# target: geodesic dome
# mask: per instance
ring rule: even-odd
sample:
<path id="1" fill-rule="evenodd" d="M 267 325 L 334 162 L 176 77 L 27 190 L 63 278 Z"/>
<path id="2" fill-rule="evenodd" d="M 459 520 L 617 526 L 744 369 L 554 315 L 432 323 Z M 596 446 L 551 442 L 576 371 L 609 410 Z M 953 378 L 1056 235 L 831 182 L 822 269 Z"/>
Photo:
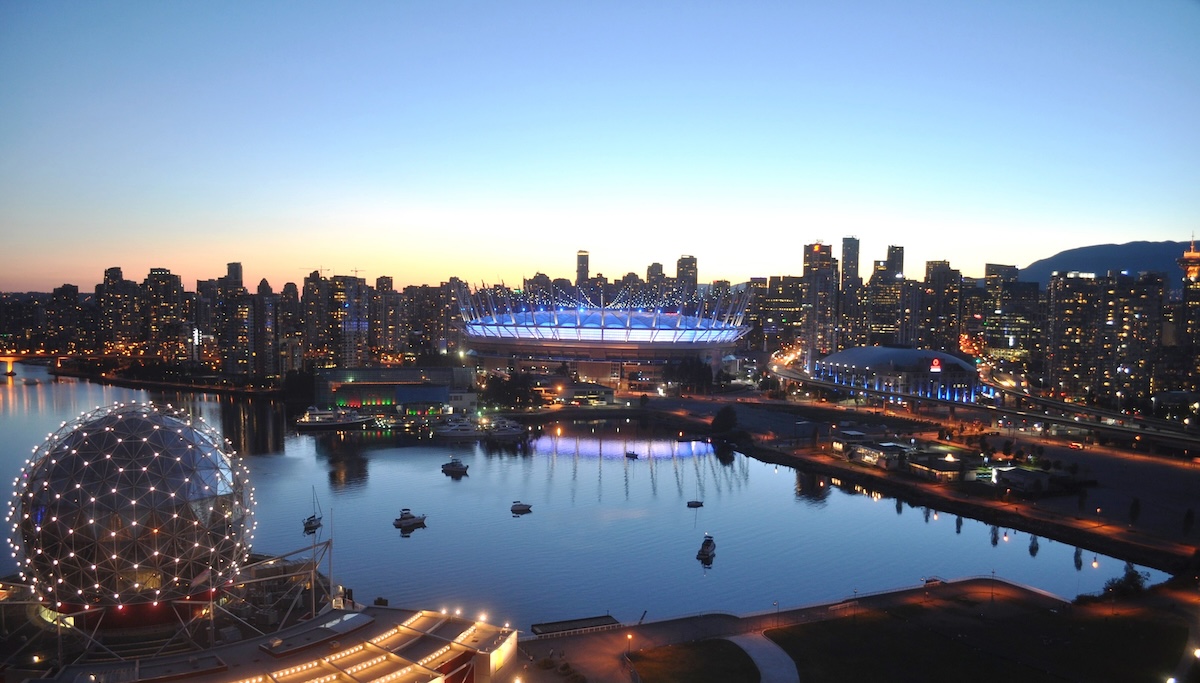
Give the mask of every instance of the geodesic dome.
<path id="1" fill-rule="evenodd" d="M 37 448 L 16 482 L 9 515 L 13 555 L 23 554 L 21 573 L 41 599 L 60 607 L 64 604 L 90 607 L 152 603 L 195 595 L 234 575 L 248 555 L 253 528 L 253 497 L 244 468 L 222 450 L 223 439 L 205 423 L 169 407 L 163 410 L 147 402 L 100 407 L 64 425 Z"/>

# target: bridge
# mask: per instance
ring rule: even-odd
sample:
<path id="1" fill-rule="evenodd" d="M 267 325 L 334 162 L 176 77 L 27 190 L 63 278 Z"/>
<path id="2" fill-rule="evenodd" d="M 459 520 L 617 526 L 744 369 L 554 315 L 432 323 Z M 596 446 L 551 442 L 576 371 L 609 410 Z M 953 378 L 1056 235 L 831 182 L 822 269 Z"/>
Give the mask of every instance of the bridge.
<path id="1" fill-rule="evenodd" d="M 61 357 L 55 356 L 49 356 L 45 354 L 9 352 L 0 352 L 0 362 L 3 362 L 5 370 L 5 375 L 13 377 L 16 373 L 14 367 L 15 363 L 28 360 L 53 361 L 56 366 Z"/>

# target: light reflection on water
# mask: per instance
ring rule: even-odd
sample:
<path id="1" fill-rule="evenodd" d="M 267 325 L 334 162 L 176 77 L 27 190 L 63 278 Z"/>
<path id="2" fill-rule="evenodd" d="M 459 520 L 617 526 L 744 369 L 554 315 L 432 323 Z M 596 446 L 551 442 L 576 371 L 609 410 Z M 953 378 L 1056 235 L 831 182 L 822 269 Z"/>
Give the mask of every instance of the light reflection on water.
<path id="1" fill-rule="evenodd" d="M 300 435 L 287 431 L 278 403 L 174 395 L 151 398 L 189 408 L 232 438 L 246 457 L 258 501 L 256 551 L 283 553 L 306 547 L 300 521 L 311 512 L 314 485 L 326 518 L 321 538 L 334 537 L 333 577 L 364 603 L 381 596 L 395 605 L 483 612 L 526 629 L 531 623 L 609 613 L 624 622 L 716 611 L 745 613 L 839 599 L 918 583 L 923 577 L 1000 576 L 1066 597 L 1101 590 L 1105 580 L 1122 574 L 1123 562 L 1012 529 L 998 528 L 855 489 L 843 490 L 828 478 L 731 454 L 716 454 L 707 443 L 686 441 L 633 422 L 552 426 L 525 451 L 488 450 L 483 444 L 403 440 L 380 434 Z M 0 426 L 5 437 L 0 465 L 15 478 L 32 449 L 62 422 L 98 404 L 152 397 L 145 393 L 78 382 L 22 385 L 19 379 L 0 386 Z M 403 506 L 428 515 L 427 526 L 404 538 L 390 523 Z M 453 454 L 468 463 L 470 475 L 455 480 L 441 473 L 439 465 Z M 704 533 L 714 534 L 718 550 L 710 568 L 695 559 Z M 508 511 L 514 499 L 533 504 L 533 513 L 516 517 Z M 23 375 L 45 376 L 43 369 L 19 366 Z M 691 499 L 704 500 L 701 509 L 685 506 Z M 16 569 L 11 557 L 4 573 Z"/>

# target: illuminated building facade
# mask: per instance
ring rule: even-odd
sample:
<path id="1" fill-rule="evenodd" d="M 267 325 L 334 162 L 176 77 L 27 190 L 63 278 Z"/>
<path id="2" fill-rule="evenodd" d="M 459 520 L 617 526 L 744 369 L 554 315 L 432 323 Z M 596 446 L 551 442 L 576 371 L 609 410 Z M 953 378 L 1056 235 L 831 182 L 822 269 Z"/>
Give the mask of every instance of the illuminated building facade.
<path id="1" fill-rule="evenodd" d="M 816 380 L 841 385 L 851 390 L 860 389 L 921 398 L 925 397 L 946 400 L 973 403 L 981 389 L 977 370 L 973 365 L 955 356 L 943 352 L 930 350 L 871 346 L 847 349 L 828 356 L 816 362 L 810 374 Z"/>
<path id="2" fill-rule="evenodd" d="M 555 369 L 563 363 L 574 366 L 581 378 L 604 385 L 643 389 L 656 378 L 663 364 L 697 357 L 715 367 L 747 331 L 743 318 L 749 295 L 745 289 L 712 298 L 698 296 L 666 299 L 625 292 L 603 305 L 559 291 L 554 296 L 544 292 L 528 294 L 496 287 L 470 292 L 463 287 L 459 299 L 463 323 L 464 343 L 477 358 L 484 369 L 527 370 Z"/>

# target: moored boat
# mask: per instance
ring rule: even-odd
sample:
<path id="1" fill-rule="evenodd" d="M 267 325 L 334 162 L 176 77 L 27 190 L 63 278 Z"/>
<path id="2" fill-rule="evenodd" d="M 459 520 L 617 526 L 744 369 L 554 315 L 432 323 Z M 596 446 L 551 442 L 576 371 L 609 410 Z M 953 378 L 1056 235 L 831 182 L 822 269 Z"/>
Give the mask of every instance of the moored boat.
<path id="1" fill-rule="evenodd" d="M 366 428 L 377 420 L 372 416 L 364 416 L 352 410 L 324 410 L 311 407 L 294 423 L 298 431 L 308 431 L 343 430 L 357 428 Z"/>
<path id="2" fill-rule="evenodd" d="M 687 502 L 687 508 L 698 508 L 703 506 L 703 501 L 699 500 L 691 500 Z"/>
<path id="3" fill-rule="evenodd" d="M 425 526 L 426 515 L 415 515 L 408 507 L 401 510 L 400 516 L 394 519 L 393 526 L 402 530 L 406 530 L 423 527 Z"/>
<path id="4" fill-rule="evenodd" d="M 715 556 L 715 541 L 711 534 L 706 534 L 696 557 L 703 562 L 710 562 Z"/>
<path id="5" fill-rule="evenodd" d="M 313 490 L 313 513 L 303 521 L 303 531 L 305 535 L 313 535 L 321 528 L 322 524 L 323 514 L 316 496 L 314 485 Z"/>
<path id="6" fill-rule="evenodd" d="M 462 462 L 462 460 L 456 457 L 452 457 L 450 461 L 442 464 L 441 469 L 443 473 L 453 476 L 459 476 L 466 475 L 469 466 Z"/>
<path id="7" fill-rule="evenodd" d="M 474 421 L 464 418 L 450 418 L 433 426 L 432 431 L 435 437 L 458 439 L 477 439 L 483 437 L 484 433 Z"/>
<path id="8" fill-rule="evenodd" d="M 514 514 L 522 514 L 531 512 L 532 505 L 528 503 L 524 503 L 518 500 L 513 502 L 509 510 Z"/>

